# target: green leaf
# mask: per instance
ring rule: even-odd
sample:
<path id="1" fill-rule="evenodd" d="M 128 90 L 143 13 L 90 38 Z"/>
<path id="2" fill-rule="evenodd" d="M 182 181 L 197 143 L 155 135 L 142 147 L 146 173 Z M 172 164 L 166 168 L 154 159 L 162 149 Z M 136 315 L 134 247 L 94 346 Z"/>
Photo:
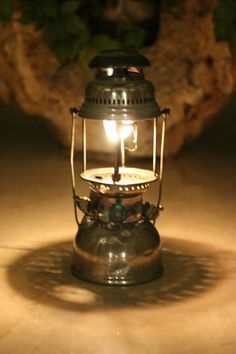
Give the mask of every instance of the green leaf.
<path id="1" fill-rule="evenodd" d="M 66 31 L 71 34 L 82 34 L 82 32 L 84 32 L 88 31 L 88 29 L 86 25 L 81 19 L 79 16 L 75 15 L 69 15 L 71 16 L 67 16 L 64 21 L 64 26 Z"/>
<path id="2" fill-rule="evenodd" d="M 81 46 L 79 42 L 77 44 L 76 40 L 75 42 L 71 43 L 71 46 L 69 50 L 68 56 L 70 61 L 74 60 L 79 54 L 81 49 Z"/>
<path id="3" fill-rule="evenodd" d="M 65 64 L 66 62 L 74 60 L 74 59 L 80 55 L 80 53 L 86 46 L 89 38 L 87 38 L 84 36 L 78 37 L 71 35 L 70 35 L 63 39 L 55 39 L 52 44 L 52 48 L 56 54 L 61 64 Z"/>
<path id="4" fill-rule="evenodd" d="M 213 17 L 215 26 L 214 27 L 215 32 L 215 36 L 218 41 L 231 41 L 236 32 L 236 25 L 235 27 L 236 19 L 236 4 L 235 0 L 219 0 L 216 7 L 215 6 Z"/>
<path id="5" fill-rule="evenodd" d="M 97 1 L 92 2 L 89 7 L 88 9 L 89 15 L 89 17 L 100 18 L 102 15 L 104 11 L 104 4 L 99 1 L 95 0 Z"/>
<path id="6" fill-rule="evenodd" d="M 61 65 L 65 64 L 68 60 L 69 62 L 70 44 L 68 41 L 54 41 L 52 44 L 52 48 L 54 52 L 55 52 L 58 59 Z"/>
<path id="7" fill-rule="evenodd" d="M 19 21 L 23 24 L 26 24 L 24 25 L 31 23 L 35 21 L 36 17 L 35 9 L 32 7 L 28 7 L 23 10 L 25 11 L 23 11 Z"/>
<path id="8" fill-rule="evenodd" d="M 57 0 L 46 0 L 40 4 L 44 7 L 43 8 L 45 15 L 46 15 L 51 18 L 55 18 L 58 14 L 59 8 L 58 4 L 59 5 Z"/>
<path id="9" fill-rule="evenodd" d="M 78 9 L 80 5 L 80 1 L 76 1 L 68 0 L 70 1 L 66 1 L 62 3 L 61 8 L 61 13 L 64 14 L 74 14 Z"/>
<path id="10" fill-rule="evenodd" d="M 78 39 L 77 39 L 73 41 L 71 41 L 71 43 L 68 55 L 70 60 L 74 60 L 77 56 L 79 56 L 80 53 L 84 45 L 83 42 Z"/>
<path id="11" fill-rule="evenodd" d="M 77 56 L 79 56 L 82 50 L 85 49 L 88 43 L 88 39 L 90 39 L 83 36 L 82 37 L 78 37 L 71 40 L 70 43 L 69 56 L 70 60 L 74 60 Z"/>
<path id="12" fill-rule="evenodd" d="M 44 16 L 40 15 L 42 16 L 38 16 L 35 21 L 35 27 L 37 30 L 41 30 L 44 27 L 48 25 L 48 18 Z"/>
<path id="13" fill-rule="evenodd" d="M 117 41 L 116 41 L 110 37 L 106 35 L 95 35 L 97 36 L 93 37 L 90 43 L 92 47 L 96 49 L 98 51 L 100 51 L 108 49 L 114 49 L 118 47 Z"/>
<path id="14" fill-rule="evenodd" d="M 144 43 L 145 38 L 146 34 L 145 30 L 131 22 L 128 22 L 124 24 L 123 28 L 122 39 L 123 43 L 126 48 L 140 48 Z"/>
<path id="15" fill-rule="evenodd" d="M 89 63 L 91 60 L 97 53 L 96 49 L 91 47 L 85 47 L 80 53 L 79 60 L 79 64 L 80 68 L 84 71 L 86 71 L 88 68 Z"/>
<path id="16" fill-rule="evenodd" d="M 54 38 L 57 39 L 63 39 L 67 37 L 68 35 L 68 34 L 65 29 L 63 25 L 62 19 L 59 17 L 56 18 L 52 20 L 54 21 L 51 21 L 51 28 L 53 35 Z"/>
<path id="17" fill-rule="evenodd" d="M 11 17 L 13 9 L 12 5 L 10 1 L 11 0 L 1 0 L 0 3 L 0 20 L 7 21 L 9 21 Z"/>

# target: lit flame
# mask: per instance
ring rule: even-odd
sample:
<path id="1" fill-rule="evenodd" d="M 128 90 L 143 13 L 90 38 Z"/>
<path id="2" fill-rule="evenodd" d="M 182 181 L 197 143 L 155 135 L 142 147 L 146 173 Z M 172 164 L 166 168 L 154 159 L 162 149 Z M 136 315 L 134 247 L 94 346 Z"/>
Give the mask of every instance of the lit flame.
<path id="1" fill-rule="evenodd" d="M 107 137 L 113 142 L 115 142 L 119 140 L 120 139 L 124 140 L 129 137 L 133 130 L 133 126 L 132 125 L 133 121 L 122 121 L 121 124 L 118 125 L 116 121 L 112 120 L 103 120 L 103 124 Z"/>

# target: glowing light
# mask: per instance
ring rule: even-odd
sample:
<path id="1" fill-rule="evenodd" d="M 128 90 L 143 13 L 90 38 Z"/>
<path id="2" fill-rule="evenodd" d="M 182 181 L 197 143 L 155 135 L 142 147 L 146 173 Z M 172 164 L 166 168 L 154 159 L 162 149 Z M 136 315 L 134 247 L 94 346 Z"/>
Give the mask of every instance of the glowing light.
<path id="1" fill-rule="evenodd" d="M 107 68 L 107 74 L 108 76 L 112 76 L 114 71 L 114 69 L 112 68 Z"/>
<path id="2" fill-rule="evenodd" d="M 129 137 L 133 130 L 132 121 L 122 121 L 121 124 L 118 125 L 116 121 L 112 120 L 103 120 L 103 124 L 105 131 L 106 134 L 109 139 L 114 142 L 118 141 L 118 139 L 120 139 L 124 140 Z"/>

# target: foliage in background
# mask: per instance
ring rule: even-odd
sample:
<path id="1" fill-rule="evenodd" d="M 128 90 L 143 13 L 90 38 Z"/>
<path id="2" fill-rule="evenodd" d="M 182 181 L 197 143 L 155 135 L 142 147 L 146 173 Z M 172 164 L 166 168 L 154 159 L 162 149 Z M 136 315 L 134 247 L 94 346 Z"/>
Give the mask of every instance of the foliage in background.
<path id="1" fill-rule="evenodd" d="M 109 6 L 115 8 L 119 0 L 0 0 L 0 20 L 5 21 L 9 21 L 14 11 L 18 10 L 21 16 L 19 21 L 24 24 L 33 24 L 38 31 L 44 29 L 48 31 L 48 38 L 50 46 L 56 54 L 61 64 L 64 64 L 75 59 L 79 58 L 81 66 L 85 66 L 91 57 L 98 51 L 120 47 L 131 48 L 137 48 L 142 46 L 145 38 L 145 31 L 139 26 L 130 22 L 126 22 L 114 29 L 114 25 L 110 24 L 109 35 L 105 26 L 100 24 L 103 16 L 105 8 Z"/>
<path id="2" fill-rule="evenodd" d="M 230 42 L 236 34 L 236 0 L 218 0 L 217 5 L 214 10 L 215 35 L 216 39 L 220 41 L 226 41 Z"/>
<path id="3" fill-rule="evenodd" d="M 57 56 L 61 64 L 65 64 L 78 58 L 82 67 L 86 67 L 91 57 L 101 50 L 120 47 L 127 48 L 139 48 L 143 46 L 145 42 L 146 33 L 142 26 L 132 22 L 108 23 L 104 25 L 105 21 L 101 20 L 107 7 L 116 8 L 119 0 L 0 0 L 0 20 L 5 21 L 9 21 L 14 11 L 18 11 L 21 15 L 19 21 L 24 24 L 33 24 L 37 30 L 46 30 L 49 44 Z M 218 0 L 217 4 L 214 10 L 213 16 L 215 27 L 215 36 L 217 40 L 230 42 L 236 33 L 236 0 Z"/>

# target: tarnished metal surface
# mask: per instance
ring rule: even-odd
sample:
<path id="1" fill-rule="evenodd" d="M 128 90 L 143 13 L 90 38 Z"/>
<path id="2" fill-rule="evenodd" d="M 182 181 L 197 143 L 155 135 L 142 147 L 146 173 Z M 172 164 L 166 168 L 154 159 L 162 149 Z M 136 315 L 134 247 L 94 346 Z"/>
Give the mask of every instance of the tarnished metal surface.
<path id="1" fill-rule="evenodd" d="M 149 222 L 144 222 L 128 224 L 122 224 L 117 228 L 109 229 L 105 224 L 98 221 L 91 222 L 85 218 L 77 234 L 74 244 L 74 259 L 72 269 L 74 274 L 80 278 L 93 282 L 115 285 L 123 285 L 143 283 L 153 280 L 160 276 L 162 271 L 161 258 L 161 248 L 159 235 L 155 227 Z"/>
<path id="2" fill-rule="evenodd" d="M 79 115 L 84 118 L 90 119 L 125 120 L 153 118 L 161 115 L 160 107 L 155 99 L 154 87 L 151 82 L 144 78 L 142 67 L 147 65 L 143 58 L 147 59 L 136 52 L 131 55 L 125 51 L 108 51 L 95 58 L 97 70 L 96 77 L 86 86 L 85 99 L 79 111 Z"/>
<path id="3" fill-rule="evenodd" d="M 156 218 L 162 208 L 160 204 L 162 185 L 162 177 L 160 180 L 158 201 L 156 206 L 148 202 L 143 204 L 142 195 L 149 187 L 150 183 L 159 179 L 156 169 L 157 147 L 157 118 L 163 114 L 160 167 L 161 178 L 163 173 L 165 118 L 170 113 L 168 109 L 161 111 L 159 106 L 155 100 L 154 88 L 151 82 L 144 79 L 143 67 L 151 64 L 146 58 L 135 51 L 126 51 L 114 50 L 104 52 L 93 59 L 89 66 L 97 69 L 95 79 L 88 84 L 85 94 L 85 100 L 80 109 L 71 108 L 72 118 L 72 135 L 71 144 L 72 148 L 71 161 L 74 157 L 74 128 L 76 115 L 82 117 L 83 134 L 82 138 L 83 154 L 83 171 L 80 176 L 90 185 L 90 198 L 80 196 L 76 194 L 75 189 L 74 165 L 72 160 L 71 165 L 74 203 L 85 215 L 81 224 L 78 221 L 77 209 L 76 218 L 79 228 L 74 245 L 74 252 L 73 273 L 80 278 L 97 283 L 117 285 L 137 284 L 147 282 L 160 276 L 162 268 L 161 261 L 161 249 L 159 233 L 154 226 Z M 113 141 L 113 167 L 86 169 L 86 119 L 102 120 L 107 137 Z M 137 123 L 148 119 L 153 119 L 153 169 L 149 170 L 126 166 L 126 150 L 131 152 L 136 150 L 138 144 Z M 125 141 L 132 132 L 132 147 L 126 146 Z M 115 132 L 112 127 L 115 122 Z M 137 195 L 139 201 L 135 200 Z"/>

